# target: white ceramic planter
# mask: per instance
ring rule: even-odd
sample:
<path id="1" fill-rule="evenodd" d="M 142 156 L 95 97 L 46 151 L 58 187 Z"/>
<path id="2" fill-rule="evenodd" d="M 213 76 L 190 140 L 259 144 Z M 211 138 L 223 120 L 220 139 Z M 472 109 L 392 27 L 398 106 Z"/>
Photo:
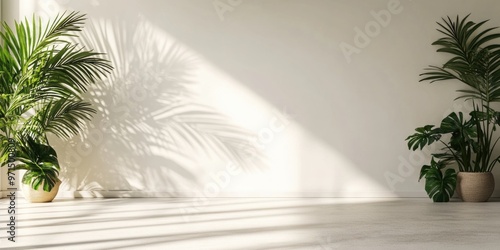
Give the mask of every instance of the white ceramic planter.
<path id="1" fill-rule="evenodd" d="M 31 186 L 24 184 L 22 184 L 22 189 L 24 196 L 26 200 L 32 203 L 37 203 L 50 202 L 56 197 L 61 181 L 58 181 L 50 192 L 48 192 L 44 191 L 42 185 L 39 186 L 38 190 L 34 190 Z"/>

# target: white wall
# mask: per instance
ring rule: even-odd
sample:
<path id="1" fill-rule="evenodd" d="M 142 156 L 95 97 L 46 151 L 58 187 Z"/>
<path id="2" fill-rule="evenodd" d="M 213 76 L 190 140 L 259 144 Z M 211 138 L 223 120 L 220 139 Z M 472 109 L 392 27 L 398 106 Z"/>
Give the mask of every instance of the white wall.
<path id="1" fill-rule="evenodd" d="M 94 88 L 89 97 L 100 110 L 86 134 L 64 145 L 54 138 L 63 166 L 63 191 L 78 191 L 84 195 L 117 195 L 258 196 L 425 196 L 422 183 L 417 182 L 420 163 L 429 159 L 408 151 L 404 140 L 417 126 L 437 122 L 451 110 L 468 110 L 453 102 L 456 86 L 450 83 L 432 85 L 417 82 L 423 67 L 443 61 L 430 44 L 439 36 L 435 22 L 447 15 L 472 13 L 471 18 L 478 21 L 491 18 L 491 25 L 500 25 L 500 18 L 496 15 L 499 5 L 496 1 L 400 1 L 378 0 L 371 1 L 293 0 L 219 0 L 120 1 L 116 0 L 58 1 L 22 1 L 23 14 L 31 15 L 30 9 L 47 18 L 65 10 L 77 10 L 88 14 L 84 44 L 106 53 L 116 68 L 110 79 Z M 374 24 L 371 38 L 358 46 L 355 53 L 346 57 L 339 44 L 355 46 L 356 28 L 363 29 Z M 380 25 L 371 13 L 391 13 L 390 19 Z"/>

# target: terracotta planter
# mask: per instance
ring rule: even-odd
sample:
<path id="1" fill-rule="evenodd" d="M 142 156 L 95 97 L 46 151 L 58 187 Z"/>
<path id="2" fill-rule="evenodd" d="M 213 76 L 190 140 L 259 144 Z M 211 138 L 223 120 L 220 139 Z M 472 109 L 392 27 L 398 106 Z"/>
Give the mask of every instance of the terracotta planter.
<path id="1" fill-rule="evenodd" d="M 456 191 L 458 195 L 463 201 L 468 202 L 483 202 L 488 201 L 494 191 L 495 183 L 493 175 L 491 172 L 459 172 L 457 176 L 457 184 Z"/>
<path id="2" fill-rule="evenodd" d="M 50 202 L 56 197 L 61 181 L 58 181 L 50 192 L 48 192 L 44 191 L 42 185 L 39 186 L 38 190 L 34 190 L 31 186 L 23 184 L 22 185 L 22 189 L 24 196 L 26 200 L 32 203 L 37 203 Z"/>

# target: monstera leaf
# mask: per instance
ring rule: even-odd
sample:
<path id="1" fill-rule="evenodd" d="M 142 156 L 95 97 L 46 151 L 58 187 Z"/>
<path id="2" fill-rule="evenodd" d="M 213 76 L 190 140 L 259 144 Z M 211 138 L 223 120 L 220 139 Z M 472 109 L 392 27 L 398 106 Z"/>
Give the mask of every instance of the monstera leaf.
<path id="1" fill-rule="evenodd" d="M 443 172 L 444 168 L 446 167 L 446 163 L 444 161 L 440 161 L 436 162 L 433 157 L 431 161 L 431 165 L 425 165 L 422 167 L 419 180 L 424 177 L 426 181 L 425 185 L 425 189 L 429 197 L 435 202 L 448 202 L 453 195 L 455 191 L 457 179 L 457 175 L 454 169 L 446 169 L 444 173 Z"/>
<path id="2" fill-rule="evenodd" d="M 457 113 L 453 112 L 443 119 L 441 123 L 440 128 L 442 133 L 451 133 L 450 144 L 451 148 L 457 151 L 465 150 L 464 146 L 465 147 L 469 146 L 473 139 L 477 137 L 476 128 L 475 123 L 473 119 L 465 120 L 462 112 Z"/>
<path id="3" fill-rule="evenodd" d="M 429 145 L 437 141 L 441 138 L 441 133 L 439 129 L 434 128 L 434 125 L 425 125 L 427 126 L 417 128 L 415 129 L 416 133 L 407 137 L 406 139 L 408 142 L 408 148 L 414 151 L 417 149 L 422 149 L 424 146 Z"/>
<path id="4" fill-rule="evenodd" d="M 17 170 L 23 169 L 28 171 L 24 175 L 22 180 L 23 184 L 30 185 L 33 189 L 38 190 L 39 186 L 43 184 L 43 190 L 49 193 L 59 180 L 57 176 L 58 176 L 60 168 L 59 165 L 56 152 L 51 146 L 41 143 L 30 137 L 23 137 L 20 144 L 17 147 L 17 154 L 16 158 L 20 163 L 16 165 L 14 169 Z"/>

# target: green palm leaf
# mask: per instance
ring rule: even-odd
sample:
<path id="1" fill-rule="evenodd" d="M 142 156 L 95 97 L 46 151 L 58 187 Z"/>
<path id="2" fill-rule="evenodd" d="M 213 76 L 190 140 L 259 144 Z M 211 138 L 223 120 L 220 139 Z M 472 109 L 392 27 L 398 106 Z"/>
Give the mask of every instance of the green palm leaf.
<path id="1" fill-rule="evenodd" d="M 0 101 L 0 129 L 6 135 L 14 135 L 20 131 L 28 135 L 44 138 L 47 131 L 65 139 L 75 134 L 82 128 L 84 120 L 89 120 L 94 111 L 86 103 L 76 101 L 81 99 L 81 94 L 87 91 L 89 85 L 96 82 L 104 75 L 109 73 L 112 68 L 107 60 L 100 58 L 102 54 L 84 49 L 64 38 L 75 36 L 75 32 L 81 31 L 84 19 L 84 15 L 74 12 L 67 14 L 59 15 L 51 22 L 44 26 L 40 19 L 33 18 L 30 25 L 27 20 L 16 25 L 13 31 L 5 22 L 3 26 L 5 31 L 0 33 L 3 42 L 0 46 L 0 87 L 3 91 Z M 35 109 L 36 115 L 27 119 L 22 118 L 30 116 L 27 111 Z"/>
<path id="2" fill-rule="evenodd" d="M 86 120 L 90 120 L 95 111 L 88 102 L 71 99 L 62 99 L 57 101 L 48 103 L 40 109 L 38 113 L 28 119 L 20 130 L 22 135 L 38 138 L 44 135 L 45 133 L 50 132 L 63 139 L 68 139 L 77 134 L 84 128 Z"/>
<path id="3" fill-rule="evenodd" d="M 432 44 L 439 47 L 437 51 L 453 56 L 441 66 L 431 66 L 425 69 L 425 73 L 421 74 L 422 77 L 420 81 L 427 81 L 434 82 L 454 79 L 466 84 L 469 88 L 457 90 L 461 94 L 459 98 L 474 99 L 478 99 L 484 102 L 500 101 L 500 51 L 498 45 L 490 45 L 489 43 L 496 39 L 500 38 L 500 33 L 496 32 L 496 27 L 486 29 L 477 33 L 477 32 L 487 21 L 476 23 L 467 20 L 469 16 L 461 19 L 457 16 L 456 20 L 452 20 L 451 18 L 443 19 L 443 23 L 437 23 L 440 27 L 439 32 L 446 36 L 437 40 Z"/>

